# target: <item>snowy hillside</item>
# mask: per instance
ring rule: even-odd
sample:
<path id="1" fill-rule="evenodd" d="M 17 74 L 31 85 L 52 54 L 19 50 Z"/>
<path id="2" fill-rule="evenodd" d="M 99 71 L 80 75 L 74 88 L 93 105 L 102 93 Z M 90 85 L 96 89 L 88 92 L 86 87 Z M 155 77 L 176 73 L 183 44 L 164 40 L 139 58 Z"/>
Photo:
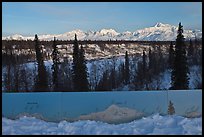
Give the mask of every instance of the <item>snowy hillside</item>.
<path id="1" fill-rule="evenodd" d="M 129 123 L 119 124 L 117 125 L 113 124 L 109 124 L 101 122 L 87 120 L 79 121 L 71 123 L 66 121 L 62 121 L 58 123 L 53 123 L 40 120 L 33 117 L 28 117 L 24 116 L 16 120 L 12 120 L 2 117 L 2 134 L 5 135 L 17 134 L 19 135 L 26 134 L 30 134 L 34 135 L 40 134 L 44 135 L 47 134 L 70 135 L 68 134 L 81 135 L 86 135 L 93 134 L 99 135 L 103 134 L 108 135 L 116 135 L 118 134 L 123 135 L 138 134 L 147 135 L 155 134 L 153 135 L 160 134 L 189 135 L 202 135 L 202 117 L 198 118 L 187 118 L 175 115 L 171 116 L 162 116 L 158 114 L 153 115 L 148 117 L 143 117 L 142 119 L 133 121 Z"/>
<path id="2" fill-rule="evenodd" d="M 54 36 L 55 37 L 60 40 L 71 40 L 73 39 L 75 34 L 77 34 L 79 40 L 127 40 L 132 40 L 151 41 L 171 41 L 176 39 L 177 31 L 177 26 L 173 26 L 168 24 L 158 23 L 156 23 L 156 24 L 150 27 L 149 27 L 131 32 L 128 31 L 120 33 L 113 29 L 104 29 L 97 31 L 89 31 L 85 32 L 79 29 L 74 30 L 63 34 L 53 34 L 39 35 L 39 39 L 42 40 L 52 40 Z M 184 26 L 184 37 L 187 39 L 194 39 L 196 35 L 196 38 L 202 38 L 202 31 L 198 30 L 186 30 Z M 5 39 L 11 40 L 9 39 L 19 40 L 34 39 L 34 36 L 32 37 L 23 36 L 18 34 L 14 34 L 16 35 L 6 37 L 2 37 L 3 41 Z"/>

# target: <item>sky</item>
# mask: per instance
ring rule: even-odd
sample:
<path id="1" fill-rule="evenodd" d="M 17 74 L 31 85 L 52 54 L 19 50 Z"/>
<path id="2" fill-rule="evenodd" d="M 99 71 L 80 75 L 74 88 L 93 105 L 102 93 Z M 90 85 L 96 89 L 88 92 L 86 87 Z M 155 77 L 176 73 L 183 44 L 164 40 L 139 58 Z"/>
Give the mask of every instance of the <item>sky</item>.
<path id="1" fill-rule="evenodd" d="M 165 23 L 177 26 L 180 21 L 185 29 L 197 29 L 202 30 L 202 2 L 2 2 L 2 35 L 5 36 L 16 34 L 31 36 L 35 34 L 60 34 L 77 29 L 80 29 L 84 31 L 92 30 L 93 31 L 98 31 L 104 28 L 109 29 L 111 28 L 116 30 L 118 32 L 131 31 L 131 32 L 148 27 L 155 25 L 158 22 Z"/>

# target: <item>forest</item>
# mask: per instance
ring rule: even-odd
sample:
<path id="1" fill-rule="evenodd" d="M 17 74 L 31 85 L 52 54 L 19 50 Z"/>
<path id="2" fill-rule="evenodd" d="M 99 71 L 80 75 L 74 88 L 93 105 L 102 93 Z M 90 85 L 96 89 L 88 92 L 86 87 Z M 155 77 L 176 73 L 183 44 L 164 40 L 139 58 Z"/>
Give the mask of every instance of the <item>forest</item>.
<path id="1" fill-rule="evenodd" d="M 2 40 L 2 92 L 9 92 L 71 92 L 76 91 L 80 92 L 95 91 L 118 91 L 125 90 L 129 91 L 148 90 L 165 90 L 172 89 L 176 90 L 181 89 L 202 89 L 202 39 L 185 40 L 182 34 L 182 25 L 180 24 L 176 41 L 124 41 L 120 40 L 94 41 L 87 40 L 81 41 L 77 40 L 77 35 L 70 41 L 66 41 L 58 40 L 54 37 L 52 41 L 43 41 L 39 40 L 36 34 L 34 40 Z M 169 87 L 162 87 L 162 82 L 166 76 L 163 78 L 160 77 L 168 72 L 170 75 Z M 193 77 L 193 87 L 188 85 L 191 78 L 190 71 L 192 67 L 196 67 L 197 71 Z M 95 50 L 97 46 L 100 50 Z M 100 55 L 104 55 L 102 59 Z"/>

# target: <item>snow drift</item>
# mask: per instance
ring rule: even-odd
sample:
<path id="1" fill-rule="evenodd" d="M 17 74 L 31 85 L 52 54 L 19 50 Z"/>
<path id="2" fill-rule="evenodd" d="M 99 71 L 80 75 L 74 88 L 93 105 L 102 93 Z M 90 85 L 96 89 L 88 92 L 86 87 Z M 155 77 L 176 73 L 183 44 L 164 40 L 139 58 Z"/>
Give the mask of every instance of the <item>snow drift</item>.
<path id="1" fill-rule="evenodd" d="M 116 134 L 125 135 L 132 135 L 130 134 L 139 135 L 152 135 L 150 134 L 159 135 L 166 135 L 164 134 L 171 135 L 202 135 L 202 117 L 198 118 L 186 118 L 179 116 L 175 115 L 169 116 L 162 116 L 158 114 L 154 114 L 147 117 L 143 117 L 142 119 L 133 121 L 129 123 L 120 124 L 114 125 L 116 124 L 110 124 L 101 122 L 86 120 L 77 121 L 72 123 L 65 121 L 61 121 L 58 123 L 47 122 L 37 119 L 34 117 L 21 117 L 16 120 L 12 120 L 2 117 L 2 134 L 5 135 L 43 135 L 100 135 L 118 135 Z"/>

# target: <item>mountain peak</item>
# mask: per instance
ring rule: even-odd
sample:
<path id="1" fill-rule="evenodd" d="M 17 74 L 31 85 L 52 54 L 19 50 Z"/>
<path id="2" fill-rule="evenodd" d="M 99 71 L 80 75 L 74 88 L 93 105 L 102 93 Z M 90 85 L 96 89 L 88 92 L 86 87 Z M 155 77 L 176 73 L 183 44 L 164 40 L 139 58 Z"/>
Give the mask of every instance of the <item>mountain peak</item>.
<path id="1" fill-rule="evenodd" d="M 99 31 L 101 32 L 99 33 L 106 34 L 112 34 L 117 35 L 119 33 L 117 32 L 113 29 L 103 29 Z"/>
<path id="2" fill-rule="evenodd" d="M 154 26 L 155 27 L 162 27 L 169 26 L 169 24 L 165 24 L 157 22 Z"/>

